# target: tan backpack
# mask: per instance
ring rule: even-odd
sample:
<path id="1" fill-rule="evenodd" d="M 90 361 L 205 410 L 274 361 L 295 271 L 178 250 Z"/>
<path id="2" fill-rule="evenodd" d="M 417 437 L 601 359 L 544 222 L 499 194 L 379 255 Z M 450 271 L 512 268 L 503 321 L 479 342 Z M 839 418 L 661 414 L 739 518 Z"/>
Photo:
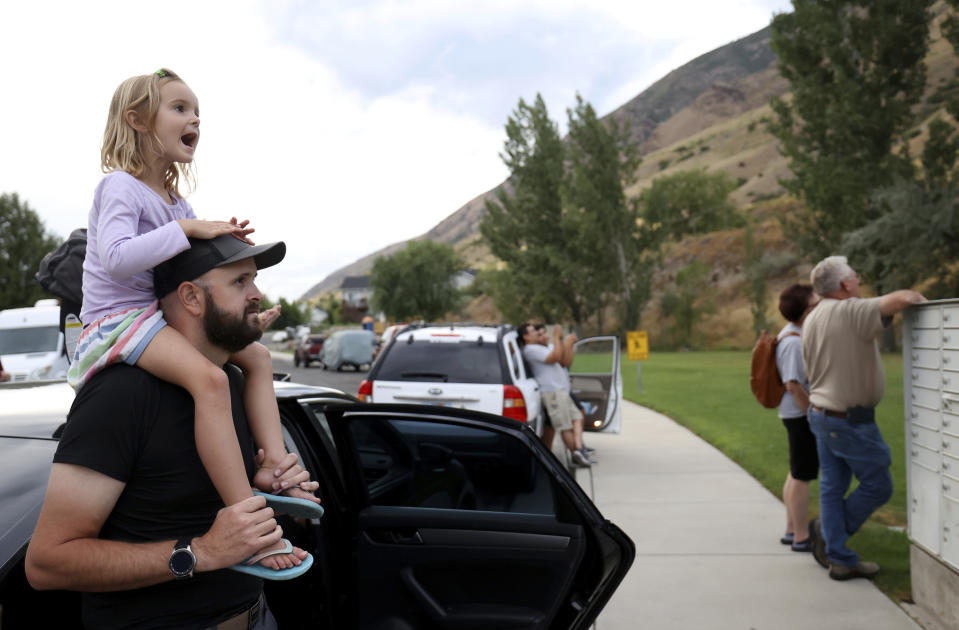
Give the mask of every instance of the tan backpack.
<path id="1" fill-rule="evenodd" d="M 767 408 L 774 408 L 778 407 L 786 390 L 779 374 L 776 362 L 776 349 L 778 342 L 776 337 L 768 334 L 763 330 L 752 351 L 752 358 L 750 384 L 752 392 L 761 405 Z M 799 336 L 799 333 L 791 332 L 785 336 Z"/>

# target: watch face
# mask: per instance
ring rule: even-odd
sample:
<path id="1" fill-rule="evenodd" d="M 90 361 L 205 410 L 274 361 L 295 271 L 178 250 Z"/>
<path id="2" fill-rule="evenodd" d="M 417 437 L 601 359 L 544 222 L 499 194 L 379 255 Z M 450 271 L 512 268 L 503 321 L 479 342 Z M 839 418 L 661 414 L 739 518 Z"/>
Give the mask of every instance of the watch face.
<path id="1" fill-rule="evenodd" d="M 171 570 L 175 575 L 182 576 L 188 575 L 193 570 L 195 563 L 195 558 L 191 552 L 186 549 L 177 549 L 171 556 L 169 561 Z"/>

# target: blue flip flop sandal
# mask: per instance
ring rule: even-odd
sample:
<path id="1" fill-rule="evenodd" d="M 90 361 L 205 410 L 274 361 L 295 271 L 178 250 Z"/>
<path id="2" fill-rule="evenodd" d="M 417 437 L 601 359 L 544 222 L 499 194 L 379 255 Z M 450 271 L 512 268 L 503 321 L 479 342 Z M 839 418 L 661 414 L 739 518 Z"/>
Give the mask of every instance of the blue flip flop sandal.
<path id="1" fill-rule="evenodd" d="M 256 490 L 253 495 L 266 497 L 267 506 L 273 508 L 276 512 L 286 514 L 291 516 L 312 519 L 320 519 L 324 513 L 324 509 L 320 504 L 304 499 L 274 494 L 266 493 Z"/>
<path id="2" fill-rule="evenodd" d="M 234 565 L 229 569 L 242 573 L 269 580 L 280 581 L 293 579 L 302 575 L 312 567 L 314 557 L 310 554 L 299 565 L 286 569 L 277 570 L 262 566 L 258 562 L 268 556 L 292 552 L 293 546 L 287 539 L 281 539 L 284 543 L 284 547 L 252 556 L 243 563 Z"/>

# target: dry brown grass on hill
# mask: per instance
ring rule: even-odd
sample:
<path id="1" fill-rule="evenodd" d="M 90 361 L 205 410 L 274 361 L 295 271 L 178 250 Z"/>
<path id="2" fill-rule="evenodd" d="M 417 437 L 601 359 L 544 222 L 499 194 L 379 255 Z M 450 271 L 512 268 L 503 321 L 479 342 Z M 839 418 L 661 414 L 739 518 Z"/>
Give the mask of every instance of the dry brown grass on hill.
<path id="1" fill-rule="evenodd" d="M 660 345 L 672 323 L 670 319 L 663 317 L 659 300 L 663 290 L 673 282 L 678 271 L 695 261 L 705 263 L 712 271 L 709 283 L 711 298 L 716 310 L 713 314 L 706 315 L 696 327 L 696 339 L 701 347 L 710 349 L 743 348 L 751 347 L 755 340 L 750 307 L 745 291 L 747 281 L 743 265 L 745 254 L 745 228 L 741 228 L 696 236 L 691 236 L 671 245 L 663 255 L 666 262 L 654 278 L 654 296 L 642 313 L 641 327 L 649 332 L 652 348 Z M 785 238 L 778 220 L 767 215 L 788 210 L 797 202 L 786 200 L 778 200 L 756 210 L 753 218 L 759 221 L 754 232 L 755 243 L 766 251 L 781 254 L 775 257 L 785 265 L 781 268 L 771 268 L 767 286 L 766 316 L 773 330 L 784 324 L 777 310 L 778 293 L 794 282 L 808 282 L 809 265 L 800 263 L 795 256 L 782 256 L 781 252 L 790 252 L 792 248 Z"/>
<path id="2" fill-rule="evenodd" d="M 471 300 L 464 310 L 467 321 L 479 323 L 502 323 L 502 315 L 496 306 L 494 300 L 489 296 L 484 294 Z"/>

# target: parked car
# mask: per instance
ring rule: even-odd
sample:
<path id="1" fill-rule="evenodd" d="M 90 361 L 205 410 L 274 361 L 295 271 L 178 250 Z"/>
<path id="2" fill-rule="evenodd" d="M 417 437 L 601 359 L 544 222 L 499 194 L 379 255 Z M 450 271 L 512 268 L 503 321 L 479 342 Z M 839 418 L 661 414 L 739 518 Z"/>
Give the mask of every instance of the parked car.
<path id="1" fill-rule="evenodd" d="M 316 334 L 310 334 L 305 337 L 296 347 L 294 351 L 294 365 L 298 368 L 301 364 L 305 367 L 308 367 L 312 361 L 319 361 L 322 348 L 326 339 L 326 335 Z"/>
<path id="2" fill-rule="evenodd" d="M 15 383 L 21 382 L 64 378 L 69 366 L 63 333 L 59 330 L 60 318 L 60 309 L 56 300 L 40 300 L 32 307 L 7 309 L 0 311 L 0 354 L 3 358 L 5 371 L 10 374 L 10 382 Z"/>
<path id="3" fill-rule="evenodd" d="M 521 354 L 515 329 L 511 325 L 434 324 L 409 326 L 398 333 L 383 351 L 358 391 L 359 398 L 368 402 L 404 402 L 473 409 L 530 423 L 536 433 L 541 434 L 544 420 L 538 385 Z M 583 339 L 576 345 L 580 354 L 571 369 L 573 392 L 583 404 L 587 425 L 596 430 L 618 432 L 622 389 L 619 367 L 618 341 L 614 336 Z"/>
<path id="4" fill-rule="evenodd" d="M 348 365 L 357 371 L 369 368 L 372 364 L 376 341 L 376 335 L 370 330 L 343 330 L 334 332 L 324 343 L 319 359 L 323 369 L 330 369 L 341 370 L 343 366 Z"/>
<path id="5" fill-rule="evenodd" d="M 285 537 L 313 554 L 317 561 L 306 575 L 288 582 L 266 582 L 265 593 L 280 628 L 338 628 L 426 630 L 453 628 L 522 628 L 534 630 L 583 630 L 591 625 L 629 569 L 636 552 L 632 540 L 602 514 L 525 423 L 462 409 L 418 405 L 364 404 L 336 390 L 285 383 L 274 384 L 286 443 L 318 482 L 326 511 L 321 521 L 281 519 Z M 72 401 L 72 391 L 64 382 L 0 391 L 0 493 L 6 502 L 0 516 L 0 623 L 4 627 L 79 627 L 79 595 L 69 591 L 34 591 L 25 580 L 23 557 L 43 500 L 58 430 Z"/>

